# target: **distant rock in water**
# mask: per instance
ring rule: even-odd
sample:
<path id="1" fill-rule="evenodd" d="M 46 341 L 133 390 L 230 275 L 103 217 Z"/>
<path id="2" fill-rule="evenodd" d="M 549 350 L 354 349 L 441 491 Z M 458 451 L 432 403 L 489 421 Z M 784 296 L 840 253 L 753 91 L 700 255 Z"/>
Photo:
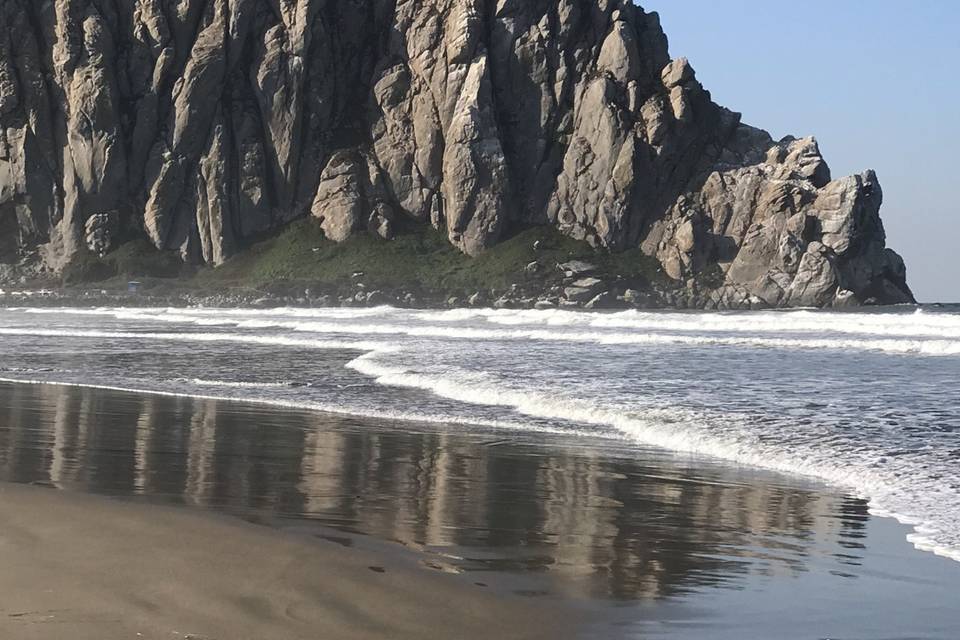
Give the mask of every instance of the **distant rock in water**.
<path id="1" fill-rule="evenodd" d="M 314 215 L 335 242 L 364 230 L 391 239 L 398 228 L 418 222 L 438 228 L 465 254 L 478 255 L 519 228 L 547 224 L 598 249 L 618 252 L 636 247 L 659 260 L 666 275 L 682 284 L 710 271 L 721 275 L 708 299 L 721 306 L 815 306 L 912 302 L 901 257 L 887 248 L 879 211 L 883 194 L 873 171 L 835 181 L 813 138 L 775 141 L 765 132 L 740 123 L 740 116 L 713 103 L 686 59 L 671 60 L 658 17 L 625 0 L 144 0 L 105 2 L 93 0 L 5 0 L 0 6 L 0 263 L 38 248 L 47 268 L 56 271 L 87 245 L 101 221 L 121 221 L 109 238 L 145 236 L 159 249 L 178 251 L 185 261 L 215 265 L 296 218 Z"/>

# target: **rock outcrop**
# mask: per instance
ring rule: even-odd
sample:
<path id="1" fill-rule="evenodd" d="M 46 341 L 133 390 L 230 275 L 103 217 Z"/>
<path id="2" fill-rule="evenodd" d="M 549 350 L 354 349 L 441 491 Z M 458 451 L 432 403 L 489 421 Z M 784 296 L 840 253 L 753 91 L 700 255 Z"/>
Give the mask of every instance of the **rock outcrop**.
<path id="1" fill-rule="evenodd" d="M 774 139 L 713 102 L 686 59 L 671 60 L 658 17 L 624 0 L 5 0 L 0 6 L 0 264 L 39 248 L 46 268 L 56 271 L 84 247 L 140 236 L 190 262 L 218 265 L 257 238 L 311 213 L 334 242 L 366 229 L 390 239 L 401 221 L 433 225 L 469 256 L 479 254 L 518 228 L 548 224 L 605 252 L 637 248 L 660 261 L 667 276 L 682 284 L 720 270 L 708 299 L 717 307 L 845 305 L 912 301 L 902 260 L 885 246 L 879 182 L 873 172 L 834 181 L 814 139 Z"/>

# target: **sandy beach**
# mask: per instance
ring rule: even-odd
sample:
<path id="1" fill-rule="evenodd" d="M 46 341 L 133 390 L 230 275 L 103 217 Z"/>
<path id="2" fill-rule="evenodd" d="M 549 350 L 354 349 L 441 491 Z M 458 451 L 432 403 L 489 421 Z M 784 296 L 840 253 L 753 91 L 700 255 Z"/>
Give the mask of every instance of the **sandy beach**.
<path id="1" fill-rule="evenodd" d="M 27 640 L 109 640 L 122 638 L 220 640 L 280 638 L 291 640 L 325 638 L 362 639 L 389 638 L 559 638 L 571 632 L 570 620 L 540 602 L 501 598 L 463 578 L 423 569 L 412 552 L 344 545 L 283 533 L 236 520 L 167 507 L 140 505 L 34 487 L 2 485 L 0 495 L 0 637 Z"/>

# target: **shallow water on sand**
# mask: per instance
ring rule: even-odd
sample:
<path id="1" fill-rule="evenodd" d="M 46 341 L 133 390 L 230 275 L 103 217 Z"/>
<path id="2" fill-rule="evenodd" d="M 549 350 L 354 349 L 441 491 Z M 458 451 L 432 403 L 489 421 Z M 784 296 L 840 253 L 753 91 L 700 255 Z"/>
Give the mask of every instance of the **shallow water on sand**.
<path id="1" fill-rule="evenodd" d="M 521 596 L 555 599 L 583 609 L 594 619 L 595 638 L 912 638 L 953 640 L 960 625 L 956 596 L 960 583 L 960 564 L 914 550 L 904 540 L 903 527 L 868 515 L 866 502 L 810 481 L 579 435 L 551 436 L 500 428 L 463 430 L 460 426 L 360 418 L 234 401 L 41 384 L 0 383 L 0 480 L 211 509 L 348 545 L 356 533 L 399 542 L 423 553 L 424 569 L 459 573 L 467 580 Z"/>

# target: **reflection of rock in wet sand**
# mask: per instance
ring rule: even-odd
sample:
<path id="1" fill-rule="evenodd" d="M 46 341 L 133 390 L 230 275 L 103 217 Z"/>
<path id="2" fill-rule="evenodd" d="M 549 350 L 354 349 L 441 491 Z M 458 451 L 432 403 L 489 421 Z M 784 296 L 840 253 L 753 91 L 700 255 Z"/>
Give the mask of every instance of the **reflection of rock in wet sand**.
<path id="1" fill-rule="evenodd" d="M 802 572 L 811 545 L 844 545 L 855 557 L 864 506 L 829 494 L 776 485 L 773 476 L 687 465 L 640 455 L 635 459 L 608 456 L 598 449 L 528 444 L 487 445 L 483 438 L 379 424 L 374 421 L 211 400 L 146 395 L 66 387 L 0 384 L 0 478 L 20 482 L 49 483 L 61 488 L 108 494 L 137 494 L 257 516 L 302 518 L 452 555 L 437 562 L 444 570 L 497 569 L 545 573 L 569 591 L 626 599 L 655 598 L 703 585 L 733 584 L 748 571 L 776 574 Z"/>

